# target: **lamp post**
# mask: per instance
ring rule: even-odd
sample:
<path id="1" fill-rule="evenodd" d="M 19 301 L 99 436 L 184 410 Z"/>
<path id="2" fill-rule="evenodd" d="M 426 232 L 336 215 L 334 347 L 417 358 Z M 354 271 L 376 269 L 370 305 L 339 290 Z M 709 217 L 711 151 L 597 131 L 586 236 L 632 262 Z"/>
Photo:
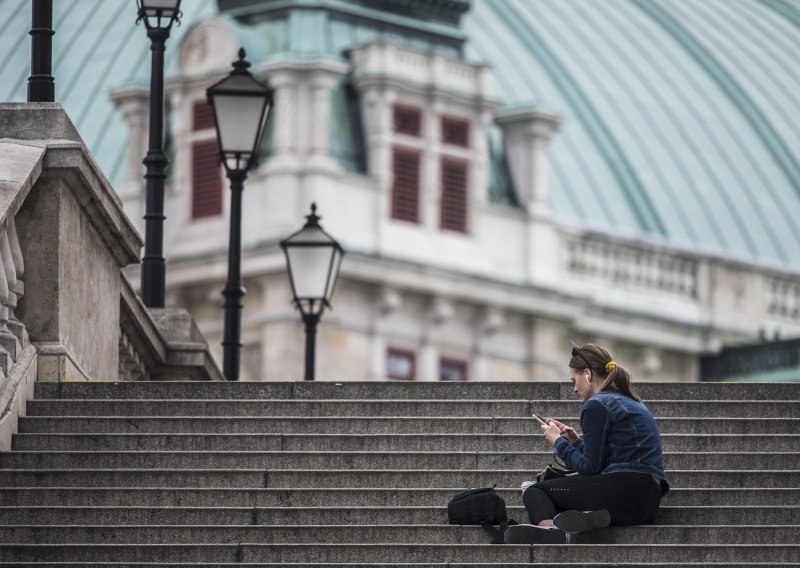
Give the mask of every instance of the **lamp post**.
<path id="1" fill-rule="evenodd" d="M 241 199 L 247 172 L 256 164 L 265 124 L 272 107 L 272 98 L 268 86 L 255 79 L 247 69 L 251 64 L 245 60 L 245 49 L 239 49 L 239 60 L 233 63 L 233 71 L 225 78 L 207 89 L 208 102 L 212 106 L 220 153 L 220 157 L 230 181 L 231 197 L 231 211 L 227 282 L 222 292 L 224 302 L 223 371 L 227 380 L 232 381 L 239 379 L 241 340 L 241 314 L 245 292 L 241 283 Z"/>
<path id="2" fill-rule="evenodd" d="M 146 168 L 145 246 L 141 272 L 141 294 L 144 304 L 148 307 L 160 308 L 165 306 L 165 260 L 163 255 L 164 191 L 168 161 L 163 149 L 164 89 L 164 58 L 165 44 L 174 22 L 179 21 L 180 13 L 180 0 L 137 0 L 138 8 L 138 22 L 143 21 L 151 44 L 151 69 L 149 115 L 149 142 L 148 151 L 143 161 Z"/>
<path id="3" fill-rule="evenodd" d="M 32 37 L 31 64 L 31 74 L 28 80 L 28 102 L 54 102 L 54 79 L 52 75 L 52 37 L 55 33 L 52 28 L 53 10 L 52 0 L 32 0 L 32 28 L 29 33 Z"/>
<path id="4" fill-rule="evenodd" d="M 342 259 L 345 252 L 336 240 L 323 230 L 319 223 L 320 218 L 316 213 L 316 204 L 311 204 L 311 211 L 303 228 L 279 243 L 286 257 L 294 304 L 301 312 L 306 331 L 305 380 L 314 380 L 315 370 L 315 344 L 316 328 L 325 308 L 330 306 L 330 302 L 338 277 Z"/>

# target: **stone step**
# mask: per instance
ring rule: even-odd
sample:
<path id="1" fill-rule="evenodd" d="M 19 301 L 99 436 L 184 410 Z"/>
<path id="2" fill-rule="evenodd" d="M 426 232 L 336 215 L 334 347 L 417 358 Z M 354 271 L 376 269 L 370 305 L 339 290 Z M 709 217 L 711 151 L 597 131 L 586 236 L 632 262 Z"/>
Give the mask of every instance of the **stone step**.
<path id="1" fill-rule="evenodd" d="M 573 400 L 572 384 L 566 381 L 542 382 L 473 382 L 457 383 L 380 381 L 358 382 L 329 382 L 325 381 L 208 383 L 200 382 L 134 382 L 124 383 L 79 381 L 81 382 L 37 383 L 35 387 L 35 399 L 256 399 L 510 399 L 529 400 L 534 399 Z M 712 383 L 641 382 L 634 385 L 634 389 L 645 400 L 800 400 L 800 383 Z"/>
<path id="2" fill-rule="evenodd" d="M 272 566 L 282 563 L 313 563 L 328 565 L 338 562 L 365 563 L 392 563 L 413 562 L 436 563 L 464 563 L 502 565 L 542 562 L 578 563 L 595 561 L 599 558 L 613 558 L 618 562 L 667 562 L 678 557 L 682 560 L 696 562 L 795 562 L 800 554 L 800 545 L 747 545 L 675 544 L 643 546 L 639 544 L 592 545 L 578 544 L 539 546 L 517 545 L 498 546 L 489 544 L 475 545 L 377 544 L 354 545 L 347 544 L 243 544 L 99 545 L 73 544 L 36 545 L 28 544 L 0 545 L 0 556 L 4 561 L 99 562 L 112 560 L 118 562 L 144 562 L 156 560 L 160 562 L 267 562 Z"/>
<path id="3" fill-rule="evenodd" d="M 340 525 L 340 509 L 347 508 L 331 499 L 331 503 L 322 507 L 318 504 L 308 505 L 300 501 L 291 508 L 276 506 L 223 507 L 215 506 L 198 507 L 98 506 L 0 506 L 0 516 L 5 526 L 18 525 L 63 525 L 74 526 L 97 525 L 169 525 L 173 526 L 210 525 L 275 525 L 298 507 L 307 507 L 308 512 L 293 518 L 287 524 Z M 765 527 L 784 525 L 800 525 L 800 506 L 733 506 L 711 507 L 703 506 L 685 507 L 661 506 L 656 525 L 673 525 L 712 526 L 761 525 Z M 347 507 L 358 506 L 366 521 L 382 524 L 411 526 L 411 519 L 423 514 L 404 506 L 385 503 L 378 505 L 383 511 L 366 510 L 371 504 L 355 503 Z M 510 516 L 521 522 L 528 522 L 518 494 L 507 502 Z M 453 493 L 448 493 L 438 502 L 426 504 L 438 523 L 442 524 L 439 512 Z"/>
<path id="4" fill-rule="evenodd" d="M 0 469 L 0 487 L 204 487 L 208 488 L 329 487 L 404 487 L 410 488 L 454 486 L 460 487 L 517 486 L 521 480 L 530 479 L 530 470 L 408 470 L 261 470 L 189 469 L 67 470 L 38 470 Z M 800 470 L 766 470 L 756 478 L 751 472 L 744 470 L 693 470 L 672 470 L 667 473 L 671 484 L 678 487 L 800 487 Z"/>
<path id="5" fill-rule="evenodd" d="M 359 416 L 490 417 L 494 416 L 517 417 L 529 417 L 533 411 L 543 416 L 579 416 L 581 404 L 578 400 L 382 400 L 243 400 L 239 399 L 219 400 L 129 400 L 32 400 L 27 406 L 27 416 L 228 416 L 262 417 L 279 416 Z M 761 401 L 676 400 L 672 401 L 649 401 L 646 405 L 656 417 L 756 417 L 796 417 L 798 400 Z"/>
<path id="6" fill-rule="evenodd" d="M 541 434 L 338 434 L 196 434 L 189 433 L 157 434 L 110 433 L 100 434 L 27 433 L 14 435 L 12 448 L 16 451 L 218 451 L 404 451 L 486 451 L 509 452 L 550 451 L 550 447 Z M 800 452 L 800 434 L 778 434 L 769 436 L 757 434 L 712 434 L 699 436 L 694 434 L 662 434 L 663 451 L 700 452 Z"/>
<path id="7" fill-rule="evenodd" d="M 326 468 L 359 470 L 392 469 L 444 469 L 459 470 L 482 469 L 505 469 L 539 471 L 554 460 L 552 452 L 366 452 L 285 451 L 271 452 L 175 452 L 171 451 L 93 452 L 14 452 L 0 453 L 0 469 L 134 469 L 141 468 L 164 469 L 289 469 L 301 470 Z M 699 469 L 800 470 L 800 454 L 793 452 L 775 452 L 741 453 L 726 452 L 680 453 L 664 453 L 664 463 L 667 470 L 695 468 Z"/>
<path id="8" fill-rule="evenodd" d="M 800 555 L 800 545 L 761 544 L 757 545 L 740 544 L 734 545 L 707 544 L 671 544 L 642 546 L 641 544 L 625 544 L 605 545 L 578 544 L 531 547 L 537 562 L 558 562 L 566 564 L 594 561 L 599 558 L 614 558 L 621 562 L 636 562 L 649 565 L 653 562 L 667 563 L 671 559 L 679 558 L 683 561 L 702 562 L 730 562 L 753 563 L 769 561 L 776 562 L 796 562 Z"/>
<path id="9" fill-rule="evenodd" d="M 492 541 L 480 526 L 462 527 L 439 524 L 391 525 L 375 525 L 366 519 L 357 525 L 316 526 L 214 525 L 177 526 L 167 525 L 98 525 L 80 526 L 60 525 L 0 526 L 0 544 L 52 544 L 77 542 L 89 544 L 182 544 L 205 543 L 235 544 L 241 542 L 304 544 L 413 543 L 433 545 L 484 544 Z M 800 525 L 788 526 L 771 525 L 719 526 L 699 526 L 695 525 L 667 526 L 614 527 L 571 536 L 572 544 L 705 544 L 710 541 L 716 544 L 791 544 L 800 542 Z"/>
<path id="10" fill-rule="evenodd" d="M 333 567 L 344 568 L 529 568 L 533 566 L 541 568 L 641 568 L 641 563 L 618 562 L 564 563 L 541 562 L 508 563 L 482 562 L 478 564 L 470 562 L 413 563 L 397 562 L 375 564 L 358 562 L 332 562 L 321 564 L 314 562 L 280 562 L 268 564 L 272 568 L 329 568 Z M 232 568 L 252 566 L 264 567 L 263 563 L 241 562 L 212 562 L 195 563 L 173 562 L 167 563 L 153 562 L 130 564 L 126 562 L 0 562 L 0 566 L 34 566 L 54 568 L 58 567 L 81 568 L 92 568 L 112 566 L 116 568 L 137 568 L 141 566 L 165 567 L 186 566 L 209 568 Z M 648 566 L 676 568 L 753 568 L 762 566 L 772 568 L 798 568 L 800 562 L 650 562 Z"/>
<path id="11" fill-rule="evenodd" d="M 349 434 L 440 433 L 533 433 L 537 427 L 531 418 L 492 417 L 476 418 L 444 417 L 261 417 L 145 417 L 19 417 L 19 433 L 44 433 L 48 432 L 69 433 L 308 433 L 316 432 Z M 718 434 L 794 434 L 800 429 L 800 418 L 657 418 L 661 433 L 705 434 L 711 432 Z M 580 425 L 574 416 L 554 417 L 577 429 Z"/>
<path id="12" fill-rule="evenodd" d="M 8 506 L 32 507 L 36 506 L 63 507 L 84 506 L 107 507 L 216 507 L 220 506 L 253 508 L 258 507 L 294 506 L 324 507 L 341 506 L 443 506 L 462 488 L 359 488 L 352 489 L 334 488 L 280 488 L 258 489 L 228 488 L 102 488 L 0 487 L 1 502 Z M 671 490 L 662 500 L 662 511 L 678 507 L 699 507 L 712 509 L 716 506 L 738 508 L 758 506 L 800 506 L 800 488 L 726 488 L 688 489 L 679 487 Z M 510 507 L 521 503 L 521 491 L 517 487 L 496 490 Z M 674 524 L 682 522 L 671 517 L 668 522 Z"/>
<path id="13" fill-rule="evenodd" d="M 272 563 L 268 564 L 243 562 L 239 563 L 170 563 L 150 562 L 133 564 L 112 562 L 94 563 L 74 562 L 60 563 L 39 562 L 21 563 L 0 561 L 0 566 L 17 567 L 22 566 L 83 568 L 112 567 L 116 568 L 163 567 L 176 567 L 231 568 L 245 567 L 276 568 L 328 568 L 332 567 L 347 568 L 529 568 L 534 566 L 540 568 L 641 568 L 641 563 L 538 563 L 453 563 L 449 562 L 437 563 L 329 563 L 321 564 L 312 562 L 294 563 Z M 661 563 L 648 563 L 648 566 L 675 568 L 754 568 L 758 567 L 781 568 L 800 568 L 800 562 L 794 563 L 750 562 L 746 563 L 732 562 L 675 562 Z"/>

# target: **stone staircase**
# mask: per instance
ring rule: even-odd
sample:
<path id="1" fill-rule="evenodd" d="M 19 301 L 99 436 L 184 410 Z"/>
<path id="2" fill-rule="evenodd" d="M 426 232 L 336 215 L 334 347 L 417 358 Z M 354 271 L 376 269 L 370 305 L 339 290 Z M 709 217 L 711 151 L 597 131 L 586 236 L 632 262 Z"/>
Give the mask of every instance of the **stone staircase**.
<path id="1" fill-rule="evenodd" d="M 576 426 L 579 406 L 567 384 L 553 383 L 40 383 L 13 440 L 13 451 L 0 454 L 0 566 L 241 566 L 451 566 L 800 566 L 800 384 L 643 383 L 637 387 L 658 420 L 663 437 L 667 470 L 673 489 L 663 501 L 657 526 L 613 527 L 573 537 L 573 544 L 541 546 L 491 545 L 480 527 L 447 526 L 446 502 L 463 488 L 496 485 L 514 519 L 527 522 L 518 486 L 553 459 L 530 416 L 531 410 Z"/>

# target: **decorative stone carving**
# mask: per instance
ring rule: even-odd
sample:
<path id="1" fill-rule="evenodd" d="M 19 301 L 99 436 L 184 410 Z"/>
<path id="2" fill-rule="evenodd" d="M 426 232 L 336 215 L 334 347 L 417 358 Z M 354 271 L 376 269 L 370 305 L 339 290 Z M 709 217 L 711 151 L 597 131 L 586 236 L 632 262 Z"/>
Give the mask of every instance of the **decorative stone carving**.
<path id="1" fill-rule="evenodd" d="M 482 328 L 485 334 L 492 335 L 496 333 L 505 325 L 506 321 L 505 315 L 498 309 L 489 307 L 485 309 L 482 321 Z"/>
<path id="2" fill-rule="evenodd" d="M 380 301 L 379 299 L 380 310 L 383 315 L 388 315 L 395 312 L 401 307 L 403 302 L 400 293 L 396 290 L 388 287 L 382 289 L 380 292 Z"/>
<path id="3" fill-rule="evenodd" d="M 235 60 L 235 56 L 240 45 L 235 33 L 228 22 L 221 18 L 210 18 L 199 23 L 190 31 L 182 42 L 178 58 L 179 68 L 179 74 L 184 75 L 199 74 L 214 69 L 229 69 L 231 62 Z M 248 53 L 248 60 L 253 60 L 254 53 Z"/>
<path id="4" fill-rule="evenodd" d="M 455 313 L 455 311 L 452 301 L 438 297 L 433 299 L 431 314 L 434 325 L 442 325 L 452 319 Z"/>

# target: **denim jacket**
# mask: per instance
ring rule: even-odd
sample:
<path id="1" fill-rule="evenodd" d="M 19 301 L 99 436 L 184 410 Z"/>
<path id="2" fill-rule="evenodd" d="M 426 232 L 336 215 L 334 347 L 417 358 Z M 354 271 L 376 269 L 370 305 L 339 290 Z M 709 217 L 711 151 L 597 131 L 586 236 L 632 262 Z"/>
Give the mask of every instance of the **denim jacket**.
<path id="1" fill-rule="evenodd" d="M 654 418 L 645 405 L 612 388 L 591 396 L 583 405 L 580 416 L 582 437 L 572 445 L 564 438 L 556 439 L 555 452 L 570 467 L 582 475 L 590 475 L 623 472 L 632 472 L 649 474 L 661 480 L 662 490 L 665 494 L 669 487 L 663 465 L 661 438 Z"/>

